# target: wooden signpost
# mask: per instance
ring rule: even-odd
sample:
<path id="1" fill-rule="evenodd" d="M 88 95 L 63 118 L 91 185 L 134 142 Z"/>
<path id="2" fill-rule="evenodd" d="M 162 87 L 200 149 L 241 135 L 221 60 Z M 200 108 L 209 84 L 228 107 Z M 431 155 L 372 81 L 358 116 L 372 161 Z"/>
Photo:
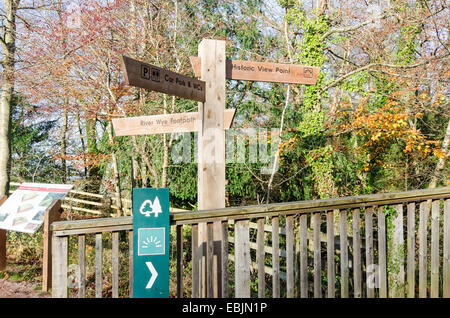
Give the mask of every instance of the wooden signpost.
<path id="1" fill-rule="evenodd" d="M 117 136 L 194 131 L 198 131 L 198 210 L 225 208 L 225 129 L 229 129 L 236 110 L 226 110 L 226 79 L 286 83 L 311 85 L 316 83 L 320 69 L 316 67 L 299 65 L 233 60 L 227 60 L 225 53 L 225 41 L 207 39 L 203 39 L 198 47 L 199 57 L 190 57 L 195 74 L 201 81 L 123 56 L 122 63 L 127 84 L 198 101 L 198 113 L 173 114 L 116 119 L 112 120 Z M 229 297 L 227 276 L 221 274 L 228 271 L 228 255 L 226 239 L 227 235 L 227 223 L 217 222 L 193 226 L 193 234 L 192 297 Z M 248 220 L 236 220 L 235 231 L 241 233 L 249 232 Z M 242 280 L 250 280 L 249 272 L 237 273 L 236 285 Z M 249 259 L 247 250 L 236 251 L 235 258 Z M 236 297 L 250 297 L 249 291 Z"/>
<path id="2" fill-rule="evenodd" d="M 226 103 L 226 79 L 303 84 L 316 84 L 319 72 L 318 67 L 272 63 L 227 60 L 225 56 L 225 41 L 203 39 L 199 45 L 199 57 L 191 57 L 194 73 L 206 82 L 206 94 L 204 103 L 199 103 L 199 112 L 203 121 L 202 126 L 198 139 L 198 204 L 199 210 L 210 209 L 217 209 L 225 207 L 225 140 L 221 117 Z M 220 280 L 227 275 L 222 275 L 222 271 L 228 271 L 227 254 L 227 244 L 223 244 L 222 239 L 227 237 L 227 223 L 216 222 L 209 224 L 198 224 L 198 234 L 193 241 L 193 297 L 228 297 L 228 282 Z M 235 227 L 235 233 L 245 233 L 249 231 L 248 220 L 236 220 Z M 241 273 L 236 271 L 235 284 L 240 284 L 244 281 L 250 280 L 249 272 Z M 249 251 L 241 250 L 235 252 L 235 259 L 249 260 Z M 250 297 L 250 291 L 248 291 L 236 297 Z M 210 160 L 212 153 L 215 160 Z M 216 132 L 211 134 L 211 130 Z"/>
<path id="3" fill-rule="evenodd" d="M 199 131 L 201 128 L 201 121 L 197 112 L 192 112 L 188 113 L 178 113 L 147 116 L 133 117 L 129 117 L 117 119 L 113 119 L 112 121 L 116 136 L 146 135 L 151 134 L 157 134 L 181 132 L 190 132 Z M 225 129 L 229 129 L 235 114 L 235 109 L 228 109 L 224 111 L 224 121 L 223 125 Z"/>
<path id="4" fill-rule="evenodd" d="M 225 131 L 223 125 L 223 116 L 226 104 L 226 68 L 225 41 L 204 39 L 199 44 L 198 52 L 202 62 L 200 75 L 202 80 L 208 84 L 205 96 L 205 102 L 197 104 L 202 120 L 202 128 L 198 135 L 198 210 L 225 208 Z M 226 290 L 223 285 L 228 283 L 221 280 L 223 271 L 228 269 L 227 252 L 222 253 L 222 234 L 224 230 L 220 222 L 208 223 L 202 223 L 198 225 L 198 241 L 193 250 L 193 276 L 197 279 L 196 283 L 193 278 L 193 297 L 228 297 Z"/>
<path id="5" fill-rule="evenodd" d="M 122 64 L 124 72 L 125 80 L 128 85 L 134 86 L 181 97 L 201 102 L 205 102 L 205 82 L 177 73 L 143 62 L 135 60 L 126 56 L 122 56 Z"/>
<path id="6" fill-rule="evenodd" d="M 316 84 L 320 68 L 316 67 L 290 64 L 285 64 L 265 62 L 259 62 L 236 60 L 230 60 L 226 59 L 226 78 L 234 80 L 244 80 L 253 81 L 272 82 L 298 84 Z M 201 58 L 197 57 L 189 57 L 196 76 L 201 76 Z"/>
<path id="7" fill-rule="evenodd" d="M 203 50 L 205 57 L 204 67 L 208 67 L 202 77 L 205 81 L 192 78 L 123 56 L 122 64 L 127 84 L 189 99 L 199 101 L 199 113 L 169 114 L 129 118 L 113 119 L 112 123 L 117 136 L 199 131 L 198 145 L 199 149 L 198 180 L 198 191 L 199 209 L 205 209 L 225 206 L 225 130 L 230 127 L 235 114 L 235 109 L 225 109 L 225 41 L 204 40 Z M 199 234 L 201 247 L 194 246 L 194 254 L 199 256 L 203 263 L 195 262 L 193 272 L 195 272 L 200 268 L 202 276 L 195 274 L 197 280 L 207 276 L 205 263 L 206 255 L 206 225 L 200 225 Z M 209 282 L 208 297 L 219 297 L 217 285 L 219 284 L 218 275 L 207 275 L 215 278 L 214 282 Z M 215 229 L 212 244 L 220 241 L 222 230 L 215 225 Z M 220 258 L 215 257 L 214 266 L 208 266 L 208 270 L 216 272 L 213 268 L 220 266 Z M 217 61 L 217 56 L 215 52 L 222 54 L 221 65 Z M 203 286 L 201 294 L 196 295 L 206 297 L 206 288 Z M 219 43 L 219 50 L 214 49 L 215 43 Z M 215 255 L 221 250 L 214 248 Z M 211 154 L 216 160 L 211 161 Z M 206 90 L 206 81 L 208 81 L 208 89 Z M 212 56 L 209 60 L 205 56 Z M 204 279 L 202 285 L 207 284 Z"/>

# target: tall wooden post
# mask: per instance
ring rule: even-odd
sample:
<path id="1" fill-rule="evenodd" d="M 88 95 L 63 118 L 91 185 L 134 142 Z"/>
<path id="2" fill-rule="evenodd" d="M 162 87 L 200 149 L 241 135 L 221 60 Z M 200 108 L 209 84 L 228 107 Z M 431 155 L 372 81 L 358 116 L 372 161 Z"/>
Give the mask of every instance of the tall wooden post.
<path id="1" fill-rule="evenodd" d="M 6 269 L 6 230 L 0 229 L 0 270 L 2 270 Z M 5 195 L 0 198 L 0 205 L 1 205 L 6 201 L 7 197 L 6 195 Z"/>
<path id="2" fill-rule="evenodd" d="M 51 243 L 52 237 L 52 233 L 50 229 L 50 225 L 54 222 L 59 220 L 60 218 L 61 200 L 55 200 L 53 204 L 49 206 L 45 212 L 44 217 L 44 223 L 43 228 L 44 232 L 44 236 L 43 267 L 43 273 L 42 290 L 46 292 L 51 288 L 52 282 L 52 247 Z"/>
<path id="3" fill-rule="evenodd" d="M 199 117 L 202 121 L 202 126 L 199 130 L 198 141 L 198 210 L 225 208 L 225 134 L 223 121 L 226 99 L 226 68 L 225 41 L 207 39 L 203 39 L 199 45 L 199 56 L 201 60 L 201 80 L 206 81 L 205 98 L 205 103 L 199 103 Z M 201 283 L 198 288 L 200 297 L 221 297 L 221 247 L 222 227 L 220 222 L 198 224 L 198 260 L 200 265 L 198 269 Z M 206 257 L 207 253 L 206 244 L 207 240 L 208 226 L 213 227 L 213 254 L 212 269 L 207 269 Z M 206 286 L 212 286 L 212 291 L 208 291 Z M 208 272 L 212 274 L 207 276 Z"/>

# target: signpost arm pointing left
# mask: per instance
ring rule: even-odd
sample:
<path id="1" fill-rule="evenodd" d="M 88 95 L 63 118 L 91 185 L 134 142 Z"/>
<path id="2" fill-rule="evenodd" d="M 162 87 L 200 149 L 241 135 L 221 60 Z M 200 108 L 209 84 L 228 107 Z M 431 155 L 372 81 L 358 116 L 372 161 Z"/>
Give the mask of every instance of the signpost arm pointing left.
<path id="1" fill-rule="evenodd" d="M 205 82 L 200 80 L 177 73 L 143 62 L 131 58 L 123 55 L 121 58 L 123 73 L 124 71 L 125 82 L 129 85 L 152 90 L 155 91 L 201 102 L 205 102 Z"/>

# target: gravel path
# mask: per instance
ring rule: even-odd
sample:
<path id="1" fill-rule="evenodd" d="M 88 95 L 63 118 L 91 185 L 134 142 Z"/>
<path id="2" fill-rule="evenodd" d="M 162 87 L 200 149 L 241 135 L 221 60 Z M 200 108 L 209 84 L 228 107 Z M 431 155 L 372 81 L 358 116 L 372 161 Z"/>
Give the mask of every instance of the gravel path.
<path id="1" fill-rule="evenodd" d="M 5 279 L 0 279 L 0 298 L 49 298 L 52 296 L 48 293 L 44 293 L 39 290 L 34 290 L 34 285 L 26 282 L 12 282 Z"/>

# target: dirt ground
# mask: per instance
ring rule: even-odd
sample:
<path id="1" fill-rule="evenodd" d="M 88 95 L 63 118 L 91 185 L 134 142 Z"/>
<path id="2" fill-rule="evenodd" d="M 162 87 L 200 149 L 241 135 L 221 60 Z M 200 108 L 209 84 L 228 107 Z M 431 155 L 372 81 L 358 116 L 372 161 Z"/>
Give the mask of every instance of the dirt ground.
<path id="1" fill-rule="evenodd" d="M 40 290 L 34 290 L 35 286 L 29 283 L 25 282 L 15 282 L 9 281 L 5 279 L 0 279 L 0 298 L 49 298 L 52 296 L 48 293 L 44 293 Z"/>

